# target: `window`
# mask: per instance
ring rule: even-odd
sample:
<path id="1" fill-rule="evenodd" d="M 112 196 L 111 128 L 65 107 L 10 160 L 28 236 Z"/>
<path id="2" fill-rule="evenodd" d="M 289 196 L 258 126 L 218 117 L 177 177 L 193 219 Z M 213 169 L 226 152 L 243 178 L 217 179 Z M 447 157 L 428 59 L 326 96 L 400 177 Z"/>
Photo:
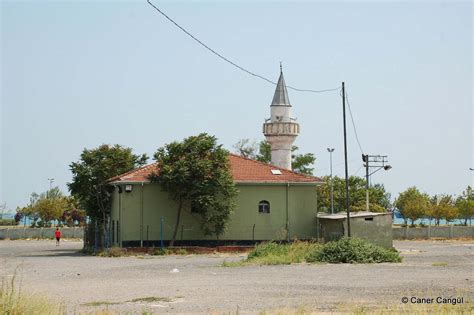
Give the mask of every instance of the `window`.
<path id="1" fill-rule="evenodd" d="M 270 203 L 268 201 L 264 200 L 259 202 L 258 209 L 259 213 L 270 213 Z"/>

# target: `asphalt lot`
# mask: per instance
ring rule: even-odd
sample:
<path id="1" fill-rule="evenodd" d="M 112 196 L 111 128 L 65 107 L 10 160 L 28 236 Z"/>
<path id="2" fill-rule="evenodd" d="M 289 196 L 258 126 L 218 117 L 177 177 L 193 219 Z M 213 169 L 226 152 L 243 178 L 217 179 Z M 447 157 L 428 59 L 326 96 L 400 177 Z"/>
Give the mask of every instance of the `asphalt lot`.
<path id="1" fill-rule="evenodd" d="M 370 309 L 386 305 L 400 305 L 402 297 L 464 297 L 464 303 L 473 303 L 474 259 L 474 241 L 395 241 L 394 245 L 403 254 L 404 262 L 397 264 L 365 264 L 361 265 L 339 264 L 301 264 L 274 266 L 220 267 L 223 261 L 243 259 L 244 255 L 230 255 L 146 256 L 110 258 L 86 256 L 77 253 L 83 242 L 65 240 L 59 248 L 52 240 L 19 240 L 14 241 L 0 241 L 0 277 L 9 279 L 16 271 L 23 292 L 44 294 L 53 300 L 64 303 L 70 313 L 107 309 L 136 313 L 146 310 L 156 313 L 208 313 L 212 312 L 251 313 L 281 309 L 302 309 L 320 312 L 339 310 L 348 305 L 362 305 Z M 156 297 L 164 300 L 148 302 L 144 301 L 132 302 L 128 301 L 147 297 Z M 86 306 L 89 302 L 96 306 Z M 171 272 L 174 268 L 180 272 Z"/>

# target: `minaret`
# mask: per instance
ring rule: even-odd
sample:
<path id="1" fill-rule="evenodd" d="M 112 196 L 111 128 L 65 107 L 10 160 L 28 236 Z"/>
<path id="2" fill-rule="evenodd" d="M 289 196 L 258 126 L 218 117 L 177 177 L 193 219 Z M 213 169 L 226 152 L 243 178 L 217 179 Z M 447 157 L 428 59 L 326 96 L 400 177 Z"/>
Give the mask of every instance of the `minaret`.
<path id="1" fill-rule="evenodd" d="M 271 116 L 263 125 L 263 132 L 267 140 L 271 146 L 271 164 L 278 166 L 285 169 L 291 170 L 291 149 L 294 142 L 300 131 L 299 126 L 295 119 L 291 118 L 291 105 L 288 96 L 288 94 L 283 75 L 281 63 L 280 66 L 280 75 L 271 106 Z"/>

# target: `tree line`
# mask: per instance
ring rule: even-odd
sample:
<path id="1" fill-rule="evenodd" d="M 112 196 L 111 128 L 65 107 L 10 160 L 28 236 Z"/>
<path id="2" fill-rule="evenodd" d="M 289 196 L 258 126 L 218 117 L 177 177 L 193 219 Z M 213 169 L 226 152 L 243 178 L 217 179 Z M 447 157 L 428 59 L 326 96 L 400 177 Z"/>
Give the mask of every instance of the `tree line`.
<path id="1" fill-rule="evenodd" d="M 76 226 L 80 226 L 84 225 L 86 217 L 86 211 L 81 209 L 78 200 L 72 196 L 65 196 L 57 186 L 47 191 L 40 194 L 33 192 L 30 197 L 30 201 L 28 205 L 23 207 L 17 207 L 14 220 L 18 223 L 20 222 L 25 218 L 29 218 L 31 223 L 31 227 L 48 227 L 52 225 L 51 221 L 57 221 L 58 225 Z"/>
<path id="2" fill-rule="evenodd" d="M 416 220 L 424 218 L 434 222 L 435 225 L 439 225 L 441 220 L 445 219 L 447 223 L 457 219 L 462 221 L 465 226 L 474 216 L 474 193 L 471 186 L 467 186 L 467 188 L 457 197 L 450 195 L 444 194 L 429 196 L 428 194 L 420 192 L 416 187 L 411 187 L 399 194 L 395 201 L 394 205 L 398 210 L 405 220 L 406 225 L 410 219 L 412 227 Z"/>
<path id="3" fill-rule="evenodd" d="M 177 203 L 175 226 L 171 243 L 175 240 L 182 210 L 187 210 L 197 214 L 201 219 L 201 228 L 206 235 L 213 235 L 217 237 L 224 233 L 230 215 L 236 206 L 235 201 L 237 191 L 232 178 L 228 156 L 229 152 L 217 143 L 217 138 L 204 133 L 196 136 L 189 137 L 180 142 L 173 142 L 156 149 L 153 159 L 160 165 L 160 173 L 153 173 L 149 178 L 152 182 L 159 183 L 162 190 L 168 192 L 169 196 Z M 87 216 L 89 227 L 96 227 L 98 233 L 85 233 L 85 247 L 108 247 L 108 236 L 112 196 L 115 187 L 107 181 L 116 176 L 145 165 L 149 159 L 146 154 L 134 154 L 132 149 L 118 145 L 104 144 L 96 148 L 83 150 L 78 161 L 71 163 L 72 181 L 67 184 L 71 196 L 64 196 L 57 187 L 41 194 L 32 193 L 28 206 L 16 209 L 18 222 L 25 216 L 31 217 L 34 226 L 49 224 L 53 220 L 66 224 L 82 224 Z M 474 198 L 472 188 L 468 187 L 459 197 L 444 195 L 429 196 L 412 187 L 399 195 L 394 204 L 390 202 L 391 196 L 380 183 L 369 187 L 370 211 L 385 212 L 397 208 L 403 216 L 413 224 L 419 218 L 425 217 L 434 219 L 437 225 L 443 219 L 450 221 L 461 217 L 465 224 L 473 215 Z M 325 176 L 321 178 L 326 184 L 319 187 L 318 198 L 318 210 L 330 212 L 330 186 L 334 186 L 334 207 L 336 212 L 345 211 L 345 182 L 343 178 Z M 252 142 L 246 138 L 234 145 L 237 154 L 266 163 L 270 163 L 271 155 L 270 145 L 266 141 Z M 366 178 L 351 176 L 349 180 L 351 211 L 362 211 L 366 209 Z M 312 175 L 316 157 L 311 153 L 297 154 L 298 147 L 292 147 L 292 165 L 295 172 Z"/>

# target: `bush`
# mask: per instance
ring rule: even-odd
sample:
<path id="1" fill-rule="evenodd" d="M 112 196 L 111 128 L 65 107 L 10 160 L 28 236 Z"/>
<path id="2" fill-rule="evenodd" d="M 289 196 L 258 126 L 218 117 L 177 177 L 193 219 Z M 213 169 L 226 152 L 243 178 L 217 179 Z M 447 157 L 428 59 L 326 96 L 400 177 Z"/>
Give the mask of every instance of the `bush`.
<path id="1" fill-rule="evenodd" d="M 103 251 L 97 254 L 98 256 L 103 257 L 121 257 L 126 255 L 127 253 L 126 249 L 125 249 L 118 247 L 111 247 L 110 249 Z"/>
<path id="2" fill-rule="evenodd" d="M 345 237 L 337 241 L 327 243 L 320 249 L 308 254 L 306 258 L 307 262 L 349 263 L 370 263 L 393 262 L 401 262 L 401 258 L 398 251 L 384 248 L 370 243 L 364 240 L 356 238 L 349 238 Z"/>
<path id="3" fill-rule="evenodd" d="M 160 249 L 156 249 L 153 253 L 153 255 L 163 256 L 164 255 L 169 255 L 169 250 L 168 250 L 165 248 L 158 248 Z"/>
<path id="4" fill-rule="evenodd" d="M 290 244 L 279 244 L 274 242 L 262 243 L 258 245 L 250 252 L 246 261 L 249 263 L 254 263 L 264 265 L 275 265 L 282 264 L 301 263 L 306 261 L 306 257 L 309 253 L 317 251 L 321 246 L 321 244 L 314 242 L 308 242 L 296 241 Z"/>
<path id="5" fill-rule="evenodd" d="M 176 250 L 175 249 L 174 254 L 179 255 L 188 255 L 188 253 L 186 249 L 180 248 Z"/>
<path id="6" fill-rule="evenodd" d="M 14 226 L 18 225 L 18 222 L 15 221 L 15 219 L 1 219 L 0 222 L 0 226 Z"/>
<path id="7" fill-rule="evenodd" d="M 283 255 L 287 253 L 288 251 L 288 245 L 284 245 L 278 244 L 274 242 L 269 242 L 267 243 L 263 243 L 259 244 L 249 253 L 248 258 L 249 259 L 254 259 L 259 257 L 263 257 L 271 255 Z"/>

